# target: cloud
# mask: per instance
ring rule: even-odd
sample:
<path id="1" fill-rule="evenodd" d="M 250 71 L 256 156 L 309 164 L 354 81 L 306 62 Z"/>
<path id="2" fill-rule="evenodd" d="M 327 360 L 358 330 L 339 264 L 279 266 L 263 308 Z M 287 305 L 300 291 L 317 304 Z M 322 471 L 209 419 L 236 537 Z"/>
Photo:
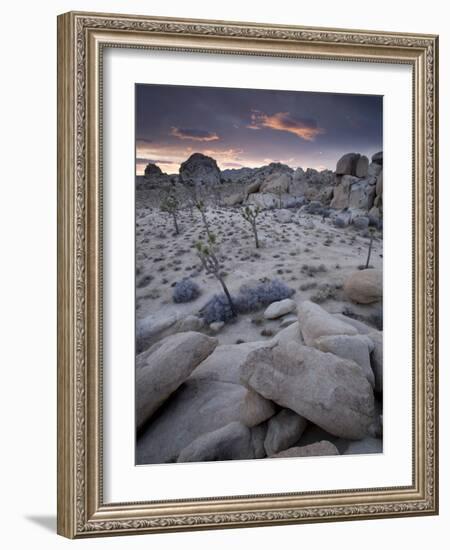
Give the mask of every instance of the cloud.
<path id="1" fill-rule="evenodd" d="M 251 115 L 251 123 L 247 125 L 247 128 L 258 130 L 266 128 L 292 133 L 304 140 L 313 142 L 318 135 L 325 133 L 323 128 L 318 127 L 317 122 L 312 119 L 298 117 L 287 112 L 278 112 L 272 115 L 268 115 L 258 111 L 253 111 Z"/>
<path id="2" fill-rule="evenodd" d="M 215 141 L 220 139 L 218 135 L 214 132 L 210 132 L 205 130 L 184 128 L 172 127 L 170 134 L 183 140 L 192 140 L 196 141 L 205 142 Z"/>
<path id="3" fill-rule="evenodd" d="M 236 162 L 223 162 L 222 165 L 228 168 L 240 168 L 244 166 L 240 163 Z"/>

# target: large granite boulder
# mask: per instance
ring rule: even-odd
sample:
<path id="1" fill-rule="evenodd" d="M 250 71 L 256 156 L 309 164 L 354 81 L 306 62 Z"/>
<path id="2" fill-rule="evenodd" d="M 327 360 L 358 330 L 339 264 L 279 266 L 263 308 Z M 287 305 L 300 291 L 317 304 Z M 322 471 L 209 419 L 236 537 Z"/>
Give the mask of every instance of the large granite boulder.
<path id="1" fill-rule="evenodd" d="M 292 447 L 280 452 L 273 455 L 269 458 L 285 458 L 304 457 L 327 456 L 339 455 L 339 452 L 335 445 L 328 441 L 324 440 L 322 441 L 303 446 L 297 447 Z"/>
<path id="2" fill-rule="evenodd" d="M 375 379 L 375 391 L 379 392 L 383 392 L 383 333 L 379 331 L 373 331 L 367 336 L 372 340 L 374 347 L 371 353 L 371 365 L 374 373 Z"/>
<path id="3" fill-rule="evenodd" d="M 315 347 L 320 350 L 325 352 L 329 352 L 340 357 L 354 361 L 362 368 L 367 379 L 373 388 L 375 385 L 375 377 L 371 365 L 370 354 L 374 349 L 374 344 L 368 336 L 362 335 L 349 336 L 347 335 L 334 335 L 330 336 L 323 336 L 315 340 Z"/>
<path id="4" fill-rule="evenodd" d="M 351 301 L 361 304 L 368 304 L 380 301 L 382 299 L 383 287 L 383 280 L 381 270 L 375 269 L 366 269 L 364 270 L 356 271 L 349 276 L 344 283 L 344 292 Z"/>
<path id="5" fill-rule="evenodd" d="M 262 193 L 256 192 L 258 193 L 253 193 L 249 195 L 246 201 L 246 204 L 257 206 L 262 209 L 270 209 L 279 207 L 280 201 L 279 197 L 272 193 Z"/>
<path id="6" fill-rule="evenodd" d="M 375 186 L 370 184 L 368 180 L 363 179 L 356 182 L 351 185 L 349 194 L 348 203 L 349 208 L 367 211 L 373 206 L 373 202 L 375 197 Z"/>
<path id="7" fill-rule="evenodd" d="M 266 430 L 266 425 L 259 425 L 254 428 L 250 428 L 239 422 L 232 422 L 216 430 L 201 435 L 181 451 L 176 462 L 197 462 L 227 460 L 240 460 L 262 458 L 265 456 L 264 441 Z"/>
<path id="8" fill-rule="evenodd" d="M 383 166 L 383 151 L 382 151 L 375 153 L 371 158 L 372 162 L 380 165 Z"/>
<path id="9" fill-rule="evenodd" d="M 308 421 L 290 409 L 282 409 L 279 413 L 272 417 L 267 423 L 267 431 L 264 443 L 265 452 L 269 456 L 286 449 L 290 447 L 298 441 L 302 435 L 308 423 Z"/>
<path id="10" fill-rule="evenodd" d="M 337 163 L 336 170 L 336 175 L 356 175 L 356 170 L 358 162 L 361 157 L 361 155 L 357 153 L 347 153 L 340 158 Z"/>
<path id="11" fill-rule="evenodd" d="M 335 436 L 350 439 L 362 439 L 366 435 L 373 420 L 374 410 L 374 398 L 373 391 L 361 367 L 354 362 L 291 341 L 255 350 L 248 357 L 241 369 L 241 382 L 259 394 L 283 407 L 288 408 Z"/>
<path id="12" fill-rule="evenodd" d="M 367 177 L 368 173 L 368 169 L 369 163 L 368 158 L 363 155 L 357 160 L 355 170 L 355 175 L 358 177 L 363 178 Z"/>
<path id="13" fill-rule="evenodd" d="M 349 202 L 350 192 L 353 184 L 357 183 L 360 180 L 354 176 L 349 175 L 345 175 L 340 178 L 340 180 L 335 187 L 333 197 L 330 204 L 331 208 L 340 209 L 349 208 Z"/>
<path id="14" fill-rule="evenodd" d="M 138 356 L 136 362 L 136 427 L 138 431 L 172 393 L 187 379 L 192 372 L 214 349 L 217 345 L 217 340 L 197 332 L 190 331 L 169 336 Z"/>
<path id="15" fill-rule="evenodd" d="M 263 181 L 259 189 L 260 192 L 267 193 L 288 193 L 290 185 L 292 181 L 292 176 L 288 173 L 285 172 L 280 174 L 275 174 Z"/>
<path id="16" fill-rule="evenodd" d="M 352 336 L 358 334 L 357 329 L 328 312 L 320 306 L 310 301 L 304 301 L 298 307 L 298 317 L 301 332 L 306 345 L 314 345 L 317 338 L 324 336 L 339 335 L 347 335 Z"/>
<path id="17" fill-rule="evenodd" d="M 181 182 L 188 185 L 217 185 L 221 183 L 221 173 L 216 162 L 213 158 L 207 156 L 200 153 L 193 153 L 186 161 L 181 164 L 179 171 Z"/>

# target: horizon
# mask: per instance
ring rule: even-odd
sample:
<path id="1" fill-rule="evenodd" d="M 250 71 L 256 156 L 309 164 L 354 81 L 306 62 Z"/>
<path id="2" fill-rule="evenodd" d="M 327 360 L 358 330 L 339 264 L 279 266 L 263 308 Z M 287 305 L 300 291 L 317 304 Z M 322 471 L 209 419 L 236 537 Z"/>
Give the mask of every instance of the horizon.
<path id="1" fill-rule="evenodd" d="M 368 157 L 383 149 L 382 126 L 382 96 L 250 89 L 141 84 L 136 84 L 136 128 L 135 175 L 143 175 L 147 163 L 154 163 L 166 174 L 177 174 L 181 163 L 197 152 L 215 159 L 221 171 L 229 169 L 257 168 L 276 161 L 294 168 L 313 168 L 319 171 L 326 169 L 334 170 L 340 157 L 349 152 L 357 152 Z"/>

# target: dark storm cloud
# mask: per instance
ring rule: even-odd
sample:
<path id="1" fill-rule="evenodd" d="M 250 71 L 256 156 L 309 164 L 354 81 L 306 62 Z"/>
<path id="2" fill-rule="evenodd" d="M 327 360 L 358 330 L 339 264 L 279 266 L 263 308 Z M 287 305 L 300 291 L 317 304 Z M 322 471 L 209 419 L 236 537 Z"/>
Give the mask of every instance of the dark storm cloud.
<path id="1" fill-rule="evenodd" d="M 179 164 L 196 151 L 215 157 L 220 167 L 261 166 L 277 159 L 293 167 L 334 168 L 339 157 L 348 152 L 353 151 L 369 155 L 382 149 L 382 96 L 288 91 L 154 85 L 136 85 L 136 118 L 137 156 L 141 158 L 166 159 L 165 171 L 178 172 Z"/>

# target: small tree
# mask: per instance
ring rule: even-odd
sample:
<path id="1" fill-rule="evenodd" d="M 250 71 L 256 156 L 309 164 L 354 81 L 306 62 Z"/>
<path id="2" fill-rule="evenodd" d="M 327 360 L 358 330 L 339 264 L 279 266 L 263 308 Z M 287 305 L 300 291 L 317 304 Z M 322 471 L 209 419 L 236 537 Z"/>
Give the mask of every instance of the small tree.
<path id="1" fill-rule="evenodd" d="M 219 258 L 217 256 L 217 243 L 216 236 L 212 233 L 208 233 L 207 238 L 207 242 L 198 241 L 195 245 L 197 252 L 206 273 L 214 275 L 221 285 L 224 293 L 228 302 L 233 316 L 238 315 L 230 293 L 226 285 L 221 272 L 222 268 Z"/>
<path id="2" fill-rule="evenodd" d="M 168 193 L 162 200 L 160 206 L 160 210 L 163 212 L 169 213 L 172 217 L 176 234 L 179 235 L 179 228 L 177 218 L 179 208 L 180 204 L 177 198 L 173 193 Z"/>
<path id="3" fill-rule="evenodd" d="M 283 189 L 281 185 L 278 185 L 275 191 L 278 197 L 279 205 L 279 209 L 283 208 L 282 207 L 282 199 Z"/>
<path id="4" fill-rule="evenodd" d="M 207 234 L 209 239 L 212 234 L 209 224 L 209 223 L 206 217 L 206 209 L 205 204 L 202 199 L 197 199 L 195 203 L 195 206 L 200 213 Z"/>
<path id="5" fill-rule="evenodd" d="M 256 248 L 259 248 L 259 242 L 256 224 L 257 217 L 261 211 L 259 207 L 252 208 L 247 205 L 241 212 L 244 219 L 251 225 L 253 232 L 255 240 Z"/>
<path id="6" fill-rule="evenodd" d="M 370 237 L 369 240 L 369 245 L 367 258 L 366 263 L 364 267 L 364 269 L 368 269 L 371 255 L 375 230 L 373 227 L 370 227 L 369 230 Z"/>

